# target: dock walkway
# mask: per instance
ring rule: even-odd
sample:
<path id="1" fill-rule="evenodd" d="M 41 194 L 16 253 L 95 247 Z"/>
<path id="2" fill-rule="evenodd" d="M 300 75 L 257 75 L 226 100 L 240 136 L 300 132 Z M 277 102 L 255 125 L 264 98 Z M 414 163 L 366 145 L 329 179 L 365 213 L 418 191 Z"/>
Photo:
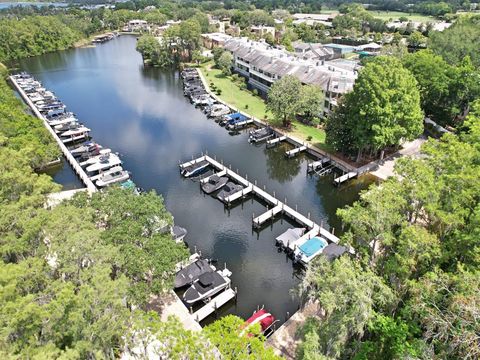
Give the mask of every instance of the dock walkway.
<path id="1" fill-rule="evenodd" d="M 236 297 L 236 293 L 232 288 L 228 288 L 228 289 L 224 291 L 214 298 L 204 306 L 192 314 L 195 321 L 200 322 L 213 313 L 218 309 Z"/>
<path id="2" fill-rule="evenodd" d="M 241 198 L 247 194 L 252 193 L 266 202 L 272 208 L 261 215 L 257 217 L 253 216 L 252 222 L 254 227 L 258 227 L 273 216 L 282 212 L 310 230 L 306 233 L 312 236 L 320 234 L 330 241 L 338 244 L 339 240 L 336 236 L 320 226 L 310 219 L 289 206 L 256 185 L 251 183 L 246 179 L 234 171 L 228 168 L 216 160 L 207 155 L 204 155 L 200 157 L 179 165 L 181 169 L 201 161 L 207 161 L 214 169 L 223 173 L 241 185 L 245 187 L 243 190 L 231 195 L 226 199 L 227 204 Z M 309 237 L 302 237 L 303 241 L 309 240 Z M 302 244 L 296 242 L 297 247 Z"/>
<path id="3" fill-rule="evenodd" d="M 307 150 L 307 146 L 303 145 L 304 146 L 297 147 L 291 150 L 287 151 L 286 150 L 285 156 L 289 158 L 293 157 L 302 152 Z"/>
<path id="4" fill-rule="evenodd" d="M 356 172 L 349 172 L 345 174 L 334 179 L 334 185 L 339 185 L 346 181 L 347 181 L 358 176 L 358 173 Z"/>
<path id="5" fill-rule="evenodd" d="M 67 148 L 64 143 L 50 126 L 47 121 L 47 119 L 43 116 L 23 90 L 18 84 L 13 76 L 8 77 L 12 83 L 17 91 L 33 112 L 43 123 L 46 128 L 50 133 L 57 143 L 66 159 L 70 164 L 79 177 L 85 185 L 87 189 L 90 193 L 98 191 L 96 187 L 84 170 L 78 163 Z"/>

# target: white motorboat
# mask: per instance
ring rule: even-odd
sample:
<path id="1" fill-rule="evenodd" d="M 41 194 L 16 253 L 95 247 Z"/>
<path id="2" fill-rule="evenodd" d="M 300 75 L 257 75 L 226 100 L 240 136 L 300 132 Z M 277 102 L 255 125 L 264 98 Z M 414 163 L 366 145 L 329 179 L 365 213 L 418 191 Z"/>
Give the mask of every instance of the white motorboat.
<path id="1" fill-rule="evenodd" d="M 90 131 L 90 129 L 82 125 L 78 125 L 80 126 L 75 126 L 69 130 L 65 131 L 60 133 L 60 137 L 63 138 L 67 138 L 74 137 L 83 133 L 87 133 L 87 135 Z"/>
<path id="2" fill-rule="evenodd" d="M 121 165 L 122 163 L 121 159 L 115 154 L 109 153 L 98 158 L 98 161 L 86 167 L 86 171 L 91 174 L 93 173 L 100 172 L 118 165 Z"/>
<path id="3" fill-rule="evenodd" d="M 118 182 L 122 182 L 128 180 L 129 178 L 129 173 L 120 166 L 115 166 L 110 169 L 102 173 L 96 181 L 95 183 L 97 187 L 104 187 Z"/>
<path id="4" fill-rule="evenodd" d="M 111 153 L 111 149 L 107 148 L 105 149 L 100 149 L 99 151 L 99 155 L 94 156 L 90 158 L 85 161 L 79 163 L 80 165 L 80 166 L 84 167 L 95 163 L 99 161 L 102 156 L 107 156 Z"/>
<path id="5" fill-rule="evenodd" d="M 57 126 L 73 122 L 73 121 L 77 121 L 78 123 L 78 119 L 75 118 L 73 114 L 70 116 L 62 117 L 58 117 L 58 119 L 52 120 L 47 120 L 50 126 L 53 127 L 57 127 Z"/>

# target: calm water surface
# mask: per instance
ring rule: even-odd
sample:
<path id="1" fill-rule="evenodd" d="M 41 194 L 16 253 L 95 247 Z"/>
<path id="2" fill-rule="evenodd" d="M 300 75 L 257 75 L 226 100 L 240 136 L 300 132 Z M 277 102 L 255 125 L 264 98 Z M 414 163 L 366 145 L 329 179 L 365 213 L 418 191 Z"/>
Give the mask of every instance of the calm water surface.
<path id="1" fill-rule="evenodd" d="M 299 211 L 339 231 L 340 225 L 335 213 L 336 209 L 357 200 L 358 192 L 372 181 L 366 177 L 356 180 L 339 189 L 333 187 L 331 177 L 318 178 L 305 175 L 308 159 L 305 154 L 295 159 L 284 159 L 284 153 L 288 145 L 272 149 L 248 144 L 246 132 L 233 137 L 188 102 L 184 96 L 178 73 L 143 68 L 141 58 L 135 50 L 136 38 L 129 36 L 123 36 L 94 48 L 75 49 L 24 60 L 19 67 L 31 73 L 57 94 L 74 113 L 90 128 L 95 141 L 120 153 L 124 162 L 124 167 L 132 172 L 134 182 L 147 190 L 154 189 L 163 196 L 168 209 L 173 213 L 177 224 L 188 229 L 187 243 L 192 250 L 196 247 L 204 255 L 218 260 L 219 267 L 225 262 L 232 273 L 232 284 L 238 288 L 238 301 L 223 308 L 221 313 L 233 313 L 247 318 L 257 306 L 262 304 L 283 322 L 288 311 L 291 315 L 298 307 L 298 299 L 291 296 L 291 290 L 298 284 L 299 274 L 285 254 L 277 251 L 274 239 L 291 225 L 282 218 L 258 232 L 252 231 L 252 213 L 259 214 L 266 210 L 264 204 L 250 198 L 228 210 L 217 200 L 202 193 L 198 183 L 184 179 L 179 174 L 178 163 L 206 151 L 253 180 L 293 206 L 297 203 Z M 68 166 L 53 171 L 54 179 L 69 189 L 80 185 Z"/>

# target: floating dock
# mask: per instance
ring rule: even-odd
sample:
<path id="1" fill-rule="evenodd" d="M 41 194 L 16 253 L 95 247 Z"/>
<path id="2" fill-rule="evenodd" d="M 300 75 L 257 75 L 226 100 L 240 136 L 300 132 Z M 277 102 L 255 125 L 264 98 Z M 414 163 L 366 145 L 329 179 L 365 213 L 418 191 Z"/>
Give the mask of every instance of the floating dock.
<path id="1" fill-rule="evenodd" d="M 324 165 L 330 163 L 330 159 L 326 158 L 325 158 L 320 159 L 320 160 L 312 162 L 307 165 L 307 172 L 309 173 L 316 172 L 319 170 L 320 170 L 324 169 Z"/>
<path id="2" fill-rule="evenodd" d="M 210 315 L 215 312 L 221 307 L 236 297 L 236 292 L 232 288 L 228 288 L 214 298 L 204 306 L 192 314 L 195 321 L 199 322 L 203 320 Z"/>
<path id="3" fill-rule="evenodd" d="M 266 222 L 270 219 L 274 218 L 279 213 L 283 212 L 283 204 L 280 204 L 267 211 L 266 212 L 256 218 L 253 219 L 253 226 L 257 228 L 260 227 Z"/>
<path id="4" fill-rule="evenodd" d="M 249 119 L 233 124 L 233 129 L 236 129 L 244 127 L 255 122 L 254 121 L 253 119 Z"/>
<path id="5" fill-rule="evenodd" d="M 288 140 L 286 136 L 282 136 L 269 140 L 267 140 L 266 145 L 269 146 L 273 146 L 280 143 L 280 142 Z"/>
<path id="6" fill-rule="evenodd" d="M 338 186 L 339 185 L 349 180 L 358 176 L 358 173 L 356 172 L 349 172 L 345 174 L 334 179 L 334 185 Z"/>
<path id="7" fill-rule="evenodd" d="M 247 194 L 252 193 L 267 203 L 272 208 L 261 215 L 257 217 L 253 216 L 252 222 L 252 226 L 257 227 L 264 223 L 277 214 L 283 213 L 309 229 L 308 234 L 313 236 L 320 234 L 329 241 L 337 244 L 340 240 L 332 233 L 323 228 L 310 219 L 289 206 L 256 185 L 251 183 L 246 179 L 234 171 L 207 155 L 203 156 L 180 165 L 181 169 L 201 161 L 206 161 L 216 170 L 222 172 L 233 180 L 244 187 L 244 189 L 232 195 L 227 198 L 227 204 L 241 198 Z M 309 240 L 306 237 L 303 241 Z M 301 243 L 295 244 L 300 245 Z"/>
<path id="8" fill-rule="evenodd" d="M 33 112 L 43 123 L 46 128 L 50 133 L 57 143 L 66 159 L 72 167 L 81 180 L 85 185 L 87 189 L 90 193 L 98 191 L 96 187 L 84 170 L 78 163 L 63 142 L 48 123 L 47 120 L 40 112 L 23 90 L 18 84 L 13 76 L 8 77 L 12 83 L 17 91 Z"/>
<path id="9" fill-rule="evenodd" d="M 303 145 L 303 146 L 298 147 L 288 151 L 286 151 L 285 156 L 289 158 L 293 157 L 302 152 L 307 150 L 307 146 Z"/>

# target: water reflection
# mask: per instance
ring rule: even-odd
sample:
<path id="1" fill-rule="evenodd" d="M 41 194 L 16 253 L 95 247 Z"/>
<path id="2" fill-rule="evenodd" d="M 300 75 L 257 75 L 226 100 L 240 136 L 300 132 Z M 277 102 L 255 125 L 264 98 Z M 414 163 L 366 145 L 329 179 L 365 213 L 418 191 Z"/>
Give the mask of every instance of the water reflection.
<path id="1" fill-rule="evenodd" d="M 301 167 L 301 161 L 299 157 L 296 157 L 285 160 L 285 151 L 287 151 L 288 145 L 282 144 L 278 146 L 273 148 L 264 148 L 264 153 L 266 157 L 267 165 L 267 171 L 269 176 L 282 184 L 293 180 L 297 176 L 300 171 Z"/>

